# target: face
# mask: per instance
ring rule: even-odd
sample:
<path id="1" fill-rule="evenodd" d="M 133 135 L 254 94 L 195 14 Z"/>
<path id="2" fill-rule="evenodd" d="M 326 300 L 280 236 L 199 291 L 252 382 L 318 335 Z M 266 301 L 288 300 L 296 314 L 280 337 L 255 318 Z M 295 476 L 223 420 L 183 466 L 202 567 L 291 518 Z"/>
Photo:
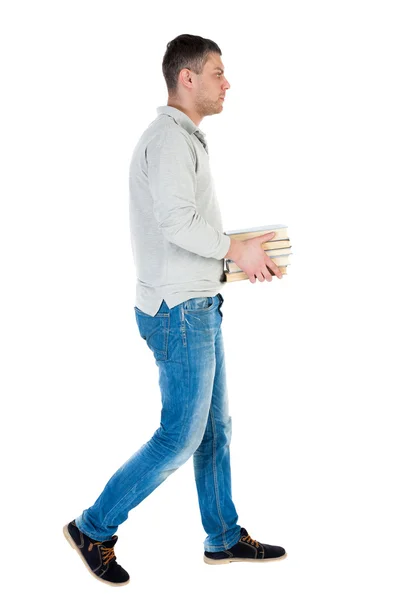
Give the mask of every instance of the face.
<path id="1" fill-rule="evenodd" d="M 197 90 L 194 96 L 194 107 L 197 113 L 203 116 L 213 115 L 222 112 L 224 102 L 223 98 L 230 86 L 224 74 L 224 67 L 219 54 L 211 53 L 203 69 L 203 73 L 195 77 Z"/>

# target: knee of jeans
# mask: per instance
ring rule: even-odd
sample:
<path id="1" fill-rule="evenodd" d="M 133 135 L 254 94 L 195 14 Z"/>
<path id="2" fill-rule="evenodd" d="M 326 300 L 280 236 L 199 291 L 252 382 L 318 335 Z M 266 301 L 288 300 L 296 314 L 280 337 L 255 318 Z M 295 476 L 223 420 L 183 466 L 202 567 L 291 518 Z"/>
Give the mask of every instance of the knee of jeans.
<path id="1" fill-rule="evenodd" d="M 206 454 L 211 452 L 213 447 L 219 448 L 230 445 L 232 436 L 232 420 L 230 416 L 226 416 L 223 420 L 215 420 L 212 428 L 207 429 L 203 438 L 201 446 L 198 450 L 201 453 Z"/>
<path id="2" fill-rule="evenodd" d="M 200 428 L 198 430 L 181 439 L 179 445 L 177 452 L 177 460 L 181 465 L 188 460 L 194 453 L 201 443 L 204 435 L 204 431 Z"/>
<path id="3" fill-rule="evenodd" d="M 226 439 L 226 443 L 229 445 L 231 443 L 232 431 L 232 419 L 229 415 L 224 423 L 224 431 Z"/>

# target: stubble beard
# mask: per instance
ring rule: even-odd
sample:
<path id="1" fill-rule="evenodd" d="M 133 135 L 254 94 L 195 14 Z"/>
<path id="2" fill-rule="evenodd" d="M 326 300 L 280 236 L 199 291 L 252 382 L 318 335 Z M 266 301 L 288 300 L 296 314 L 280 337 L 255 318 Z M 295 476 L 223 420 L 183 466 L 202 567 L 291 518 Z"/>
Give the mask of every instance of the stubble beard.
<path id="1" fill-rule="evenodd" d="M 203 117 L 212 115 L 220 113 L 222 110 L 222 103 L 219 99 L 215 101 L 210 100 L 209 97 L 205 96 L 204 94 L 200 94 L 197 99 L 195 104 L 196 112 Z"/>

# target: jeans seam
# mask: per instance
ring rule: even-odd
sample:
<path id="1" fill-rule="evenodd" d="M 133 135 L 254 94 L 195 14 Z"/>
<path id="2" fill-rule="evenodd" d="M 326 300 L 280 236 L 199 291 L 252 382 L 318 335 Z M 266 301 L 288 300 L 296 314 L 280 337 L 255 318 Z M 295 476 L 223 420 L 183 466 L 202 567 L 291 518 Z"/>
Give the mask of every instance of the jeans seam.
<path id="1" fill-rule="evenodd" d="M 139 480 L 135 482 L 135 485 L 130 488 L 122 498 L 120 498 L 118 502 L 108 511 L 103 520 L 101 524 L 102 528 L 107 518 L 110 514 L 117 507 L 124 501 L 129 494 L 131 494 L 133 488 L 143 481 L 146 477 L 154 471 L 159 468 L 159 464 L 157 462 L 153 468 L 146 472 Z M 178 446 L 172 451 L 173 456 L 179 454 L 180 450 Z M 169 455 L 167 463 L 165 464 L 169 464 L 168 463 L 171 458 Z"/>
<path id="2" fill-rule="evenodd" d="M 166 330 L 164 336 L 164 344 L 165 348 L 164 352 L 165 356 L 165 360 L 168 360 L 169 353 L 168 352 L 168 346 L 170 329 L 171 325 L 170 324 L 170 314 L 168 313 L 167 323 L 164 322 L 165 326 L 166 324 Z"/>
<path id="3" fill-rule="evenodd" d="M 188 349 L 186 341 L 186 337 L 185 337 L 184 347 L 186 350 L 186 358 L 187 380 L 187 390 L 190 391 L 190 373 L 189 362 Z M 188 408 L 189 404 L 188 399 L 188 393 L 186 393 L 185 414 L 184 413 L 183 425 L 182 430 L 177 443 L 178 448 L 184 431 L 184 427 L 187 422 Z M 184 313 L 183 308 L 181 309 L 182 313 L 183 319 L 182 332 L 186 336 L 186 334 L 183 329 L 185 329 L 184 320 Z"/>
<path id="4" fill-rule="evenodd" d="M 210 415 L 212 427 L 213 435 L 213 473 L 216 502 L 218 514 L 220 518 L 223 529 L 222 536 L 225 549 L 229 547 L 226 540 L 225 534 L 227 530 L 227 527 L 222 515 L 220 504 L 219 494 L 218 489 L 217 468 L 216 463 L 216 445 L 217 441 L 216 437 L 216 430 L 212 406 L 210 408 Z"/>

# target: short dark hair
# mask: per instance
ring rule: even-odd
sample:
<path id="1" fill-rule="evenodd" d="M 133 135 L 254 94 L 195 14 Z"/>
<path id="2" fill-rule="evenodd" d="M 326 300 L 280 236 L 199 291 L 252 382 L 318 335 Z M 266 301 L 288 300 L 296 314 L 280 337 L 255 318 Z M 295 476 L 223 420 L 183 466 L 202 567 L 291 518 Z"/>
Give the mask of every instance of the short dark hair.
<path id="1" fill-rule="evenodd" d="M 168 91 L 171 95 L 177 91 L 179 74 L 182 69 L 187 68 L 193 71 L 197 74 L 201 74 L 210 53 L 215 53 L 222 54 L 221 50 L 215 42 L 209 39 L 198 36 L 187 34 L 182 34 L 175 38 L 167 44 L 167 48 L 162 61 L 162 70 L 167 86 Z"/>

